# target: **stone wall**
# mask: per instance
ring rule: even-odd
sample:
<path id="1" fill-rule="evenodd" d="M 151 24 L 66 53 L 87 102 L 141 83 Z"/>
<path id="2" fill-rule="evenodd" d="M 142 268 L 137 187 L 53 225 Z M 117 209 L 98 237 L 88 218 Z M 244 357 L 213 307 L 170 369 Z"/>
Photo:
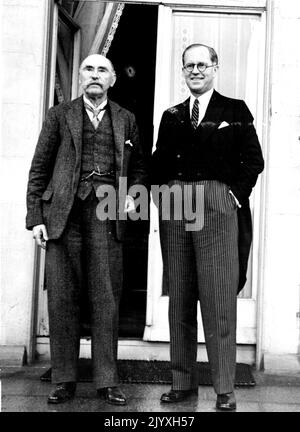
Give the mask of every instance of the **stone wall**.
<path id="1" fill-rule="evenodd" d="M 2 65 L 5 65 L 3 72 L 2 107 L 1 173 L 1 308 L 0 345 L 15 346 L 19 345 L 28 347 L 33 306 L 32 298 L 33 286 L 34 256 L 34 245 L 31 233 L 25 230 L 25 219 L 26 209 L 25 202 L 28 173 L 30 164 L 42 121 L 44 96 L 46 39 L 47 26 L 48 0 L 2 0 Z"/>
<path id="2" fill-rule="evenodd" d="M 274 0 L 272 4 L 274 13 L 272 42 L 271 87 L 271 114 L 270 133 L 267 156 L 266 249 L 263 310 L 264 334 L 263 344 L 265 352 L 277 354 L 292 353 L 299 354 L 300 334 L 300 319 L 298 315 L 300 310 L 300 157 L 300 52 L 299 48 L 300 32 L 300 2 L 296 0 Z"/>

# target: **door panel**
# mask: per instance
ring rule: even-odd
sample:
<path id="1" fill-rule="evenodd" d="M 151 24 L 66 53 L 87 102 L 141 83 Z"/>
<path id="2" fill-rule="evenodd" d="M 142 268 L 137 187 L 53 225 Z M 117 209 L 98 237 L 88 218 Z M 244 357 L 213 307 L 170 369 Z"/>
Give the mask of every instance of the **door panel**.
<path id="1" fill-rule="evenodd" d="M 215 86 L 216 90 L 227 96 L 245 100 L 255 119 L 258 134 L 261 138 L 262 126 L 262 121 L 264 62 L 265 18 L 263 11 L 241 13 L 242 10 L 223 13 L 219 12 L 209 12 L 203 11 L 199 8 L 192 10 L 181 10 L 160 5 L 158 25 L 157 60 L 154 119 L 154 135 L 156 139 L 161 116 L 164 110 L 186 99 L 189 95 L 181 70 L 181 56 L 184 48 L 193 43 L 199 42 L 214 47 L 219 57 L 219 71 Z M 168 297 L 162 295 L 162 266 L 160 246 L 157 209 L 152 202 L 151 207 L 151 224 L 149 244 L 147 321 L 144 336 L 144 340 L 169 340 L 168 315 Z M 255 344 L 256 340 L 256 276 L 254 271 L 256 259 L 251 252 L 249 260 L 247 283 L 238 299 L 238 318 L 237 339 L 239 343 Z M 200 309 L 198 306 L 198 341 L 203 343 L 204 339 Z M 253 214 L 257 196 L 252 193 L 250 206 Z"/>

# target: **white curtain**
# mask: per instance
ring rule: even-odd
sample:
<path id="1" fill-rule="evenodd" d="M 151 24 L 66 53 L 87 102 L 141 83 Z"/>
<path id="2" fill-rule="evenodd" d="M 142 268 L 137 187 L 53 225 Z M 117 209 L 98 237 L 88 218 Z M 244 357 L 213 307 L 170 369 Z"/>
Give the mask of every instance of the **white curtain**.
<path id="1" fill-rule="evenodd" d="M 81 27 L 82 33 L 82 38 L 81 61 L 90 54 L 97 53 L 106 55 L 108 51 L 116 30 L 125 5 L 124 3 L 114 2 L 94 2 L 82 1 L 76 11 L 74 18 L 77 24 Z"/>
<path id="2" fill-rule="evenodd" d="M 174 65 L 174 74 L 173 85 L 170 90 L 170 104 L 178 103 L 189 94 L 182 76 L 181 67 L 181 54 L 185 47 L 193 43 L 202 43 L 213 47 L 217 52 L 219 59 L 219 71 L 216 80 L 216 89 L 225 95 L 231 97 L 245 99 L 255 117 L 256 110 L 258 73 L 259 66 L 258 62 L 260 46 L 259 33 L 259 25 L 260 17 L 256 15 L 230 14 L 183 12 L 173 12 L 173 34 L 172 65 Z"/>

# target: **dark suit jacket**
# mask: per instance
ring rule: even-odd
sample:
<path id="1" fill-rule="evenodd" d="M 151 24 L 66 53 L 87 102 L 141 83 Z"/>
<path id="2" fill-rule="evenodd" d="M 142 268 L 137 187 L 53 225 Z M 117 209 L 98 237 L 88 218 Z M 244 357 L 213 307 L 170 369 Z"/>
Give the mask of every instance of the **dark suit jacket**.
<path id="1" fill-rule="evenodd" d="M 264 163 L 260 145 L 253 123 L 253 118 L 244 101 L 225 97 L 214 91 L 210 101 L 204 118 L 199 126 L 199 146 L 194 150 L 198 158 L 190 159 L 195 174 L 198 163 L 199 169 L 199 180 L 204 179 L 218 180 L 228 184 L 242 206 L 238 211 L 239 236 L 240 281 L 239 292 L 243 287 L 246 280 L 247 263 L 252 239 L 252 224 L 249 203 L 249 197 L 259 174 L 264 169 Z M 163 114 L 160 126 L 156 148 L 152 156 L 151 173 L 151 184 L 163 184 L 175 179 L 192 180 L 182 177 L 182 173 L 188 173 L 190 168 L 183 165 L 186 159 L 178 156 L 184 154 L 188 145 L 187 140 L 187 132 L 190 128 L 189 98 L 186 101 L 167 110 Z M 218 129 L 222 122 L 227 122 L 228 126 Z"/>
<path id="2" fill-rule="evenodd" d="M 26 228 L 30 229 L 37 224 L 45 224 L 48 232 L 49 239 L 56 239 L 60 237 L 67 222 L 77 189 L 80 178 L 82 147 L 83 105 L 82 96 L 75 100 L 52 107 L 48 112 L 41 131 L 30 169 L 27 193 L 27 207 Z M 116 185 L 118 190 L 120 177 L 127 177 L 128 188 L 135 184 L 147 184 L 147 178 L 134 115 L 112 101 L 108 101 L 111 115 L 115 147 L 116 175 Z M 123 220 L 118 220 L 116 226 L 116 232 L 118 240 L 122 240 L 124 236 L 125 225 Z M 124 143 L 128 140 L 132 142 L 132 146 Z"/>

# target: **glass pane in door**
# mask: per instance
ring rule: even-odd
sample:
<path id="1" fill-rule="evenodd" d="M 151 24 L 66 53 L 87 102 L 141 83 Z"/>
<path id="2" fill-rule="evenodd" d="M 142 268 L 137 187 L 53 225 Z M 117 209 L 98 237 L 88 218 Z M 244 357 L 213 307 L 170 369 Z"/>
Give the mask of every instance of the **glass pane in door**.
<path id="1" fill-rule="evenodd" d="M 214 47 L 219 57 L 219 71 L 216 81 L 216 90 L 227 96 L 246 100 L 254 115 L 256 111 L 257 91 L 259 68 L 258 60 L 260 55 L 261 42 L 260 37 L 260 15 L 247 15 L 232 13 L 227 14 L 186 12 L 173 12 L 173 30 L 172 63 L 174 67 L 174 77 L 170 95 L 171 104 L 179 102 L 188 94 L 181 70 L 181 57 L 183 49 L 193 43 L 201 43 Z"/>

